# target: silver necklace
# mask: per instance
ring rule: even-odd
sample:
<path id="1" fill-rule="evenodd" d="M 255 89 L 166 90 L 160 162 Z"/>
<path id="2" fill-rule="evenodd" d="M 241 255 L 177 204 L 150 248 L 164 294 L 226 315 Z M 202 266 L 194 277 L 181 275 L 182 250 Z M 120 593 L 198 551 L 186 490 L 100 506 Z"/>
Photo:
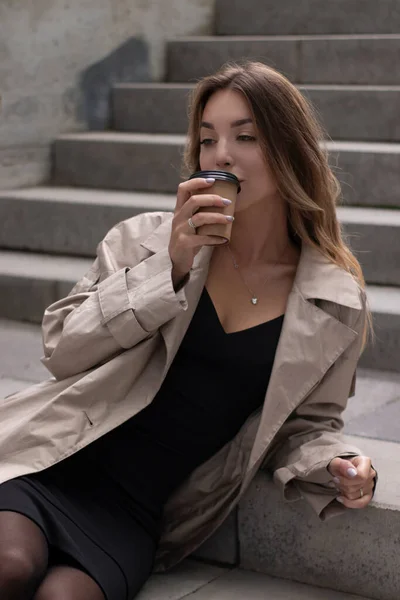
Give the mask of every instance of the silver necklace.
<path id="1" fill-rule="evenodd" d="M 251 303 L 256 306 L 258 302 L 258 297 L 254 293 L 248 286 L 240 270 L 237 262 L 229 245 L 226 245 L 232 257 L 233 261 L 234 268 L 236 269 L 244 284 L 251 296 Z M 283 251 L 276 262 L 273 266 L 274 269 L 278 265 L 284 254 L 289 244 L 289 240 L 283 250 Z M 271 279 L 271 275 L 263 282 L 262 287 Z"/>

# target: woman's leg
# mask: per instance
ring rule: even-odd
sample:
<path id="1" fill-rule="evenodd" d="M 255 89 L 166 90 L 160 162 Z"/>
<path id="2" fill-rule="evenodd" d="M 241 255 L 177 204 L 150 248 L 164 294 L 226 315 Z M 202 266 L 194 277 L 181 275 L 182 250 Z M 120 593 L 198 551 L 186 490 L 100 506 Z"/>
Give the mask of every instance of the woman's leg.
<path id="1" fill-rule="evenodd" d="M 47 574 L 33 598 L 33 600 L 106 600 L 104 595 L 101 589 L 98 585 L 89 575 L 77 568 L 67 565 L 56 565 L 48 570 Z"/>
<path id="2" fill-rule="evenodd" d="M 46 573 L 48 562 L 48 546 L 47 541 L 41 529 L 30 519 L 18 513 L 7 511 L 0 511 L 0 600 L 31 600 L 32 596 Z"/>

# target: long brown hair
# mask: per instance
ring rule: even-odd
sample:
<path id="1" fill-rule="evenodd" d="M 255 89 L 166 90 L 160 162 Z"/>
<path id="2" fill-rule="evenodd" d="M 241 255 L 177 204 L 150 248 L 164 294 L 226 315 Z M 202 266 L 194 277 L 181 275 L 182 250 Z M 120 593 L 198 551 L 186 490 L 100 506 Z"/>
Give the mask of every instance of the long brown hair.
<path id="1" fill-rule="evenodd" d="M 184 157 L 184 176 L 200 169 L 199 159 L 200 151 L 200 126 L 205 105 L 214 92 L 224 89 L 230 89 L 241 93 L 248 101 L 259 135 L 264 155 L 275 177 L 280 195 L 287 201 L 289 234 L 296 244 L 306 243 L 317 249 L 327 258 L 351 274 L 361 287 L 365 289 L 365 281 L 360 264 L 343 239 L 342 230 L 336 214 L 336 207 L 341 198 L 341 187 L 328 163 L 328 153 L 320 142 L 328 137 L 311 104 L 287 78 L 274 69 L 260 62 L 247 61 L 243 63 L 227 63 L 217 72 L 200 80 L 194 88 L 189 101 L 189 123 L 188 136 Z M 368 332 L 372 332 L 372 316 L 368 309 L 363 341 L 365 346 Z"/>

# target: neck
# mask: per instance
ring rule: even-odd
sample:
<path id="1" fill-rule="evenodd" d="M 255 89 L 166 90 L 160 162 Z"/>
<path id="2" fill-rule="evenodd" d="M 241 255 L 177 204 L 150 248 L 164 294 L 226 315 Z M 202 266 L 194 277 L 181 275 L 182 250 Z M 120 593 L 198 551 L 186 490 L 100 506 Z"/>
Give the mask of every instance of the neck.
<path id="1" fill-rule="evenodd" d="M 284 262 L 291 262 L 297 252 L 296 247 L 290 239 L 287 224 L 287 215 L 286 208 L 282 202 L 272 203 L 253 204 L 245 210 L 236 212 L 229 247 L 239 265 L 243 267 L 269 263 L 274 263 L 282 258 Z"/>

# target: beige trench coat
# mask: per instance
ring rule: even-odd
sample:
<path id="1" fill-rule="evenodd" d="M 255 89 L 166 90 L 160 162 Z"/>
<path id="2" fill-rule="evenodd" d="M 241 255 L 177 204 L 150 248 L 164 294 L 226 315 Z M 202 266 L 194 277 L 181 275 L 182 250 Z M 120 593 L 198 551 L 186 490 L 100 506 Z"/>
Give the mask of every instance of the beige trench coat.
<path id="1" fill-rule="evenodd" d="M 43 321 L 44 363 L 55 377 L 9 397 L 0 404 L 0 482 L 48 467 L 74 453 L 131 417 L 150 403 L 159 389 L 189 325 L 205 283 L 213 248 L 205 247 L 199 252 L 184 286 L 175 294 L 171 279 L 171 264 L 168 247 L 171 232 L 172 212 L 144 213 L 119 224 L 110 231 L 98 247 L 97 257 L 92 267 L 66 298 L 55 303 L 46 310 Z M 333 457 L 361 454 L 358 449 L 344 444 L 340 438 L 341 414 L 353 390 L 365 319 L 365 296 L 351 276 L 307 246 L 303 246 L 295 280 L 289 297 L 281 335 L 263 408 L 248 418 L 235 438 L 195 471 L 172 495 L 165 508 L 163 532 L 157 555 L 156 570 L 167 570 L 197 548 L 224 520 L 243 495 L 260 467 L 268 468 L 287 501 L 305 497 L 322 520 L 347 510 L 334 499 L 336 493 L 326 466 Z"/>

